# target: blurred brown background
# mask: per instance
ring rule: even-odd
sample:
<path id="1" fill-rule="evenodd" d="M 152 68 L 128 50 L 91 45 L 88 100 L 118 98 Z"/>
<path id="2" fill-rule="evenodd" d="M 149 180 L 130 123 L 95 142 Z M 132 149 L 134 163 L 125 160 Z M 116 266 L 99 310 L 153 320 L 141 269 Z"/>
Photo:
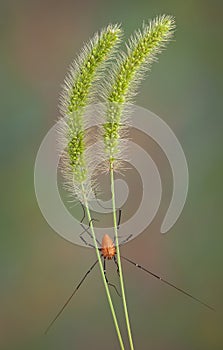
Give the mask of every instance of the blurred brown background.
<path id="1" fill-rule="evenodd" d="M 53 232 L 42 216 L 36 201 L 33 182 L 33 168 L 37 151 L 44 136 L 58 116 L 58 95 L 67 67 L 85 42 L 98 30 L 109 23 L 122 23 L 126 39 L 143 21 L 163 13 L 175 15 L 177 24 L 176 41 L 170 45 L 160 58 L 159 64 L 154 64 L 148 78 L 143 84 L 136 103 L 160 115 L 172 128 L 183 146 L 189 164 L 190 182 L 188 198 L 183 213 L 170 233 L 164 236 L 158 233 L 159 225 L 158 219 L 142 234 L 122 248 L 125 255 L 146 266 L 216 307 L 217 313 L 213 314 L 178 293 L 130 266 L 124 266 L 127 295 L 136 349 L 171 350 L 179 349 L 218 350 L 223 348 L 222 322 L 223 310 L 222 248 L 223 244 L 222 223 L 222 180 L 223 174 L 222 151 L 222 17 L 223 5 L 221 1 L 178 1 L 174 0 L 129 1 L 50 1 L 0 0 L 1 80 L 1 191 L 0 298 L 0 350 L 51 349 L 115 349 L 119 348 L 98 270 L 93 272 L 54 327 L 46 337 L 43 332 L 61 305 L 95 258 L 93 250 L 72 245 Z M 117 295 L 113 294 L 120 320 L 123 325 L 121 302 Z M 117 279 L 112 263 L 109 269 L 112 279 Z M 168 202 L 171 190 L 165 192 Z"/>

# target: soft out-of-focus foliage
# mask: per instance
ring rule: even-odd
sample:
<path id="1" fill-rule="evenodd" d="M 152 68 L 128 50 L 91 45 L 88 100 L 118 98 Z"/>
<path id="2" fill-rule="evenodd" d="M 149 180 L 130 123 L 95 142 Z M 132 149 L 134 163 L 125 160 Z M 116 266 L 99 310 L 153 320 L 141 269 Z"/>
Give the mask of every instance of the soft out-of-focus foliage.
<path id="1" fill-rule="evenodd" d="M 165 237 L 159 234 L 159 226 L 171 196 L 171 176 L 168 164 L 160 149 L 151 141 L 135 133 L 139 143 L 147 148 L 159 167 L 164 187 L 163 201 L 158 215 L 146 232 L 122 248 L 125 254 L 215 306 L 218 312 L 214 315 L 182 296 L 144 275 L 135 269 L 124 265 L 126 288 L 136 348 L 158 350 L 178 349 L 217 350 L 222 348 L 223 340 L 221 323 L 223 310 L 222 255 L 223 239 L 221 221 L 222 195 L 222 91 L 221 87 L 222 67 L 222 52 L 219 45 L 222 33 L 222 4 L 217 1 L 180 2 L 176 1 L 114 1 L 110 3 L 103 1 L 12 1 L 1 1 L 1 68 L 1 199 L 0 294 L 0 348 L 4 350 L 37 349 L 86 349 L 94 343 L 97 349 L 113 349 L 118 347 L 98 272 L 93 272 L 70 305 L 46 338 L 42 334 L 52 317 L 94 260 L 94 251 L 69 244 L 53 232 L 42 217 L 35 198 L 33 183 L 33 169 L 36 153 L 43 137 L 58 115 L 57 103 L 60 83 L 74 54 L 93 33 L 108 23 L 122 22 L 127 38 L 142 21 L 161 13 L 169 13 L 175 16 L 177 25 L 176 42 L 161 56 L 159 65 L 155 65 L 143 85 L 137 103 L 160 115 L 171 126 L 181 142 L 188 160 L 190 176 L 190 185 L 188 199 L 182 215 L 173 229 Z M 111 280 L 116 280 L 115 268 L 111 265 L 108 272 Z M 129 216 L 131 205 L 123 211 L 123 220 Z"/>

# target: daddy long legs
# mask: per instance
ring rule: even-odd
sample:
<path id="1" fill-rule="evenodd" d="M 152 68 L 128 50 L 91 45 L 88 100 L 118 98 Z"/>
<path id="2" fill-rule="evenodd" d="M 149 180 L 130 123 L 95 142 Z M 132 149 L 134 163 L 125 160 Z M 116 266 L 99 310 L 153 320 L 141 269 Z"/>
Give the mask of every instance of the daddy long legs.
<path id="1" fill-rule="evenodd" d="M 101 244 L 97 238 L 97 243 L 101 247 L 97 249 L 100 251 L 103 262 L 105 278 L 108 285 L 113 287 L 116 291 L 119 296 L 120 295 L 115 285 L 110 283 L 108 280 L 106 272 L 106 260 L 113 260 L 116 266 L 118 275 L 119 275 L 119 268 L 116 256 L 116 247 L 114 241 L 108 234 L 104 234 Z M 178 287 L 174 284 L 163 278 L 157 274 L 126 257 L 121 254 L 121 259 L 129 263 L 165 284 L 169 286 L 193 300 L 202 305 L 206 308 L 212 311 L 216 311 L 214 308 L 188 292 Z M 46 329 L 45 334 L 46 334 L 53 324 L 57 320 L 72 298 L 76 293 L 86 278 L 98 263 L 97 259 L 91 266 L 82 278 L 70 296 L 66 301 L 62 307 Z M 83 221 L 85 217 L 85 210 L 84 215 L 80 223 L 81 227 L 84 229 L 80 235 L 80 239 L 88 246 L 95 248 L 92 244 L 87 242 L 84 237 L 84 233 L 87 233 L 92 240 L 92 236 L 88 229 L 84 228 Z M 117 227 L 119 227 L 121 218 L 121 211 L 119 208 L 119 213 Z M 120 245 L 124 244 L 129 240 L 132 235 L 129 235 L 126 239 L 122 241 Z M 91 220 L 96 221 L 95 218 Z"/>

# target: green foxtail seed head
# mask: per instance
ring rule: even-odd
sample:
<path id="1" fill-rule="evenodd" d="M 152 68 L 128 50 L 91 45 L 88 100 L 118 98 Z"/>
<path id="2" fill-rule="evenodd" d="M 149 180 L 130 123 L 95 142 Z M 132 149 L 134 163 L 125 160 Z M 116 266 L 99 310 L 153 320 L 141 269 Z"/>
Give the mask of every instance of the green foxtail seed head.
<path id="1" fill-rule="evenodd" d="M 154 60 L 156 55 L 163 49 L 168 41 L 172 38 L 174 26 L 174 21 L 172 17 L 164 15 L 156 18 L 147 25 L 143 25 L 143 30 L 136 32 L 130 40 L 127 46 L 127 53 L 122 53 L 112 71 L 104 90 L 103 97 L 107 105 L 107 108 L 105 114 L 106 121 L 103 125 L 103 133 L 106 157 L 112 163 L 120 157 L 120 141 L 122 126 L 124 124 L 122 119 L 124 107 L 126 102 L 130 102 L 132 97 L 136 94 L 136 89 L 143 77 L 145 72 Z"/>
<path id="2" fill-rule="evenodd" d="M 63 117 L 61 123 L 59 132 L 61 141 L 64 148 L 64 153 L 62 159 L 62 171 L 67 183 L 69 190 L 79 196 L 79 189 L 84 183 L 86 188 L 90 189 L 89 181 L 88 174 L 89 176 L 85 135 L 85 125 L 83 117 L 86 108 L 91 101 L 94 93 L 94 87 L 96 82 L 99 78 L 104 66 L 106 60 L 111 57 L 111 54 L 115 46 L 119 42 L 121 31 L 117 25 L 114 26 L 110 25 L 105 29 L 95 35 L 93 39 L 85 46 L 78 58 L 73 64 L 67 77 L 66 78 L 60 102 L 60 106 Z"/>

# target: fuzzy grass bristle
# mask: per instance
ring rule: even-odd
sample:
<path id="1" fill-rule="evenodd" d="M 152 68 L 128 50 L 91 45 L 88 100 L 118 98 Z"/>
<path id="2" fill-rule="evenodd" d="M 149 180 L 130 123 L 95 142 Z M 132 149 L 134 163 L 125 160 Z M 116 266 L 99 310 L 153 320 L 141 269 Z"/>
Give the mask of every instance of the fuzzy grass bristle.
<path id="1" fill-rule="evenodd" d="M 144 25 L 142 31 L 137 31 L 128 42 L 127 49 L 127 53 L 121 53 L 114 66 L 106 83 L 103 93 L 103 99 L 107 105 L 107 109 L 105 115 L 105 121 L 103 125 L 104 148 L 105 152 L 109 158 L 111 164 L 117 160 L 117 156 L 120 155 L 120 146 L 119 141 L 123 124 L 122 119 L 124 113 L 126 103 L 131 101 L 132 97 L 136 94 L 137 87 L 144 76 L 145 71 L 149 68 L 150 64 L 155 60 L 157 54 L 164 48 L 166 44 L 171 38 L 173 34 L 174 24 L 174 19 L 170 16 L 163 15 L 156 18 L 147 25 Z"/>
<path id="2" fill-rule="evenodd" d="M 96 34 L 92 40 L 83 48 L 82 52 L 71 67 L 68 75 L 65 80 L 65 83 L 61 97 L 60 103 L 60 107 L 62 115 L 62 124 L 60 124 L 59 137 L 59 141 L 64 145 L 64 151 L 62 163 L 62 172 L 66 181 L 71 187 L 71 192 L 75 191 L 85 183 L 89 189 L 89 165 L 86 159 L 86 153 L 85 124 L 84 115 L 87 107 L 91 101 L 95 91 L 95 84 L 103 70 L 105 63 L 110 57 L 120 39 L 121 29 L 116 25 L 109 25 L 107 28 Z M 80 191 L 78 190 L 76 194 L 80 198 Z"/>
<path id="3" fill-rule="evenodd" d="M 111 58 L 117 45 L 120 41 L 122 31 L 118 25 L 110 25 L 99 33 L 96 33 L 93 38 L 84 46 L 76 60 L 71 65 L 63 86 L 63 89 L 60 100 L 60 108 L 62 115 L 67 115 L 84 107 L 91 102 L 92 97 L 96 91 L 95 82 L 99 80 L 106 65 L 105 63 Z"/>
<path id="4" fill-rule="evenodd" d="M 104 98 L 108 101 L 114 103 L 124 103 L 130 101 L 132 96 L 136 93 L 136 88 L 143 77 L 143 73 L 148 69 L 150 64 L 156 59 L 156 55 L 161 52 L 168 42 L 172 38 L 175 26 L 173 17 L 164 15 L 162 16 L 158 16 L 147 25 L 143 23 L 143 29 L 136 31 L 134 35 L 130 39 L 127 45 L 127 53 L 121 53 L 116 65 L 111 73 L 111 76 L 106 88 L 106 92 Z"/>

